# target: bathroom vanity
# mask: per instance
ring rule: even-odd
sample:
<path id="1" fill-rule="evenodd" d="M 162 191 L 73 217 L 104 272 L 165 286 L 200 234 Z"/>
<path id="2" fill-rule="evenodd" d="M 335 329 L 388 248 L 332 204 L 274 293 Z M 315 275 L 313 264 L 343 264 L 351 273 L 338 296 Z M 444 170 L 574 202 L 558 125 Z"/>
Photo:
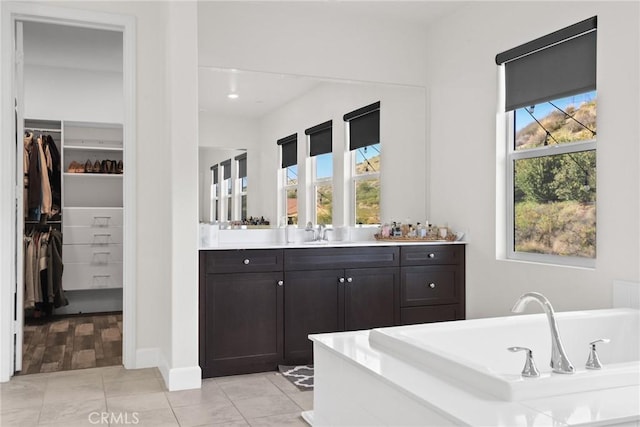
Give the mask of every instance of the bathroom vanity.
<path id="1" fill-rule="evenodd" d="M 244 245 L 243 249 L 230 245 L 200 250 L 199 320 L 200 364 L 204 378 L 208 377 L 275 370 L 278 364 L 307 364 L 313 362 L 313 347 L 308 334 L 361 330 L 389 326 L 465 319 L 465 245 L 461 243 L 419 243 L 366 241 L 357 243 L 331 242 L 320 247 L 306 244 L 272 245 Z"/>

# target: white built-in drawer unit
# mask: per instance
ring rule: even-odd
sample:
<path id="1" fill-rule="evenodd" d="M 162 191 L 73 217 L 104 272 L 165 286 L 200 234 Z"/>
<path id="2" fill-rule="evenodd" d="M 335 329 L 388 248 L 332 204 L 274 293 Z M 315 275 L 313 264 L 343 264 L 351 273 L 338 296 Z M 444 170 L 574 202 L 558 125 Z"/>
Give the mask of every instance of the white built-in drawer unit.
<path id="1" fill-rule="evenodd" d="M 70 226 L 86 226 L 94 228 L 115 227 L 121 227 L 123 224 L 123 208 L 71 208 L 67 207 L 64 211 L 64 224 Z"/>
<path id="2" fill-rule="evenodd" d="M 63 285 L 65 290 L 76 290 L 122 288 L 123 236 L 123 208 L 66 208 L 63 212 L 63 261 L 64 265 L 63 278 Z"/>
<path id="3" fill-rule="evenodd" d="M 111 263 L 104 265 L 96 265 L 85 263 L 65 263 L 63 275 L 64 285 L 65 291 L 93 289 L 122 288 L 123 263 Z"/>
<path id="4" fill-rule="evenodd" d="M 105 265 L 113 263 L 121 263 L 123 260 L 123 249 L 122 244 L 94 245 L 68 244 L 70 245 L 64 245 L 63 252 L 64 263 L 82 263 L 94 265 Z"/>

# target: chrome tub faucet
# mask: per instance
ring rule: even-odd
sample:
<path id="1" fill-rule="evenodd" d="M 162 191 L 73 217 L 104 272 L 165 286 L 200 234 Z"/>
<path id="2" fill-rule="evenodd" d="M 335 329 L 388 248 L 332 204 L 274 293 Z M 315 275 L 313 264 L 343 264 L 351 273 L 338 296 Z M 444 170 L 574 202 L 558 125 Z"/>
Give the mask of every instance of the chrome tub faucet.
<path id="1" fill-rule="evenodd" d="M 552 348 L 550 365 L 553 372 L 565 374 L 571 374 L 575 372 L 575 368 L 570 361 L 567 356 L 562 343 L 555 317 L 555 313 L 551 304 L 545 296 L 536 292 L 529 292 L 520 296 L 513 307 L 512 312 L 517 313 L 521 313 L 530 301 L 534 301 L 541 305 L 546 315 L 550 329 L 552 344 Z"/>

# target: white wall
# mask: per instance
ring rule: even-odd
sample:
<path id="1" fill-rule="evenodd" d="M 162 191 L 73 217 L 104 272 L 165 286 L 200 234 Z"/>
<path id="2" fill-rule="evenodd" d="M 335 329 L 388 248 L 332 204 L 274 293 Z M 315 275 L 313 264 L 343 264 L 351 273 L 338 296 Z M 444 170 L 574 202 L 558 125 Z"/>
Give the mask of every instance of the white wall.
<path id="1" fill-rule="evenodd" d="M 539 291 L 545 294 L 558 310 L 611 307 L 612 282 L 616 279 L 635 281 L 639 280 L 639 150 L 638 146 L 639 88 L 639 6 L 637 2 L 572 2 L 478 2 L 443 20 L 429 31 L 426 50 L 429 62 L 428 88 L 430 95 L 430 168 L 431 184 L 430 215 L 436 220 L 447 220 L 451 226 L 468 230 L 470 242 L 467 247 L 467 317 L 481 317 L 507 314 L 516 298 L 525 291 Z M 498 68 L 494 61 L 496 54 L 543 35 L 593 16 L 598 15 L 598 129 L 597 174 L 598 186 L 597 215 L 597 261 L 595 270 L 508 261 L 496 259 L 496 235 L 502 225 L 496 225 L 496 204 L 504 195 L 503 187 L 496 180 L 496 115 L 498 100 Z"/>
<path id="2" fill-rule="evenodd" d="M 117 123 L 123 123 L 123 86 L 122 73 L 109 71 L 87 70 L 38 65 L 24 65 L 24 116 L 28 118 Z"/>

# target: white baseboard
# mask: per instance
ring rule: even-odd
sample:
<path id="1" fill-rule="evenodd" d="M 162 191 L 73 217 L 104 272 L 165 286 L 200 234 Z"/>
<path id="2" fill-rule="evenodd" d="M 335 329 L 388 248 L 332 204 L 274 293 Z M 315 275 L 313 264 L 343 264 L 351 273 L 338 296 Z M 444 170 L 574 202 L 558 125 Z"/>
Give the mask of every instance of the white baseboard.
<path id="1" fill-rule="evenodd" d="M 148 368 L 153 367 L 159 367 L 159 348 L 145 348 L 136 350 L 136 357 L 134 369 Z"/>
<path id="2" fill-rule="evenodd" d="M 137 368 L 154 367 L 158 368 L 164 381 L 166 388 L 170 391 L 193 389 L 201 388 L 201 370 L 199 366 L 178 368 L 171 368 L 159 349 L 155 348 L 149 349 L 141 349 L 137 351 L 137 358 L 136 362 Z"/>
<path id="3" fill-rule="evenodd" d="M 170 392 L 171 391 L 193 389 L 197 389 L 201 388 L 202 379 L 201 376 L 201 370 L 199 366 L 192 367 L 174 368 L 169 370 L 169 381 L 164 380 Z"/>

